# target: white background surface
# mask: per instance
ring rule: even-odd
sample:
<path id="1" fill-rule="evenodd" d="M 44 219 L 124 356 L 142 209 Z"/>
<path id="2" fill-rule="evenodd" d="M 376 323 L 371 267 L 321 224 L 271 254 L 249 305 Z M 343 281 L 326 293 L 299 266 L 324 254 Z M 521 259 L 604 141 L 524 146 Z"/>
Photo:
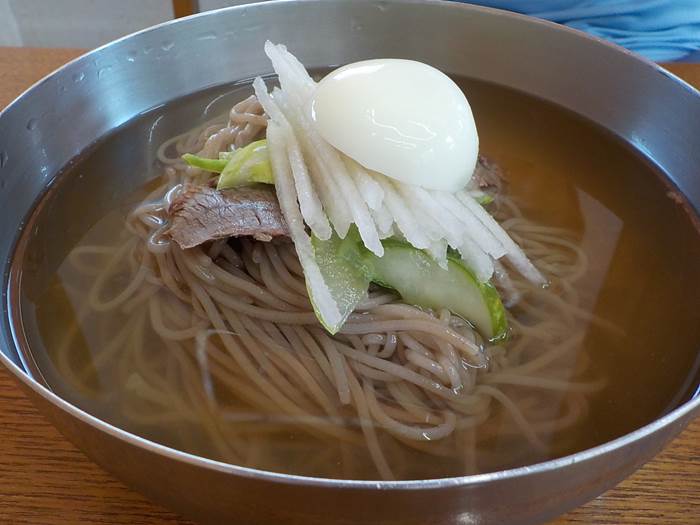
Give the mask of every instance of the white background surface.
<path id="1" fill-rule="evenodd" d="M 0 46 L 57 47 L 93 48 L 130 33 L 173 18 L 172 0 L 0 0 Z M 252 0 L 200 0 L 200 11 L 253 2 Z"/>

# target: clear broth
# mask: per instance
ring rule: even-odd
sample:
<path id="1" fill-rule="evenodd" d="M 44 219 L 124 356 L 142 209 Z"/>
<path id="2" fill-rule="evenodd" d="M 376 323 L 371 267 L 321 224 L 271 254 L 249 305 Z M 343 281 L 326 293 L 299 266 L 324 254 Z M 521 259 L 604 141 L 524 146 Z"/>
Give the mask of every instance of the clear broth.
<path id="1" fill-rule="evenodd" d="M 505 169 L 510 193 L 519 199 L 527 216 L 547 225 L 564 227 L 574 232 L 592 263 L 588 275 L 576 284 L 585 309 L 623 329 L 625 336 L 614 336 L 591 323 L 579 356 L 591 359 L 591 373 L 608 379 L 605 388 L 591 397 L 589 411 L 577 425 L 549 440 L 545 454 L 512 453 L 519 444 L 511 439 L 491 439 L 478 471 L 489 471 L 529 464 L 583 450 L 620 436 L 654 420 L 693 396 L 698 384 L 698 351 L 700 340 L 700 237 L 693 221 L 659 171 L 635 151 L 600 128 L 559 107 L 509 89 L 468 79 L 457 79 L 472 104 L 480 134 L 481 150 Z M 223 112 L 251 91 L 245 83 L 200 93 L 149 112 L 108 136 L 68 166 L 37 206 L 24 234 L 14 266 L 21 271 L 18 318 L 39 374 L 56 393 L 98 417 L 150 439 L 203 456 L 224 459 L 198 431 L 175 421 L 156 425 L 135 425 L 119 414 L 119 398 L 128 395 L 124 387 L 107 379 L 95 385 L 103 402 L 90 397 L 57 367 L 58 350 L 73 326 L 80 332 L 71 348 L 70 359 L 81 365 L 89 362 L 96 347 L 107 343 L 93 328 L 78 321 L 82 283 L 67 267 L 66 256 L 74 247 L 89 244 L 114 244 L 122 233 L 126 213 L 143 198 L 153 178 L 161 173 L 154 154 L 161 142 Z M 274 441 L 275 448 L 247 466 L 303 475 L 376 479 L 376 471 L 361 447 L 353 451 L 355 467 L 351 475 L 340 468 L 340 459 L 334 449 L 300 431 L 258 437 Z M 405 460 L 412 463 L 404 478 L 448 477 L 468 473 L 453 457 L 425 460 L 404 451 Z M 156 360 L 164 350 L 156 345 L 149 351 Z M 551 401 L 554 411 L 561 401 L 553 391 Z"/>

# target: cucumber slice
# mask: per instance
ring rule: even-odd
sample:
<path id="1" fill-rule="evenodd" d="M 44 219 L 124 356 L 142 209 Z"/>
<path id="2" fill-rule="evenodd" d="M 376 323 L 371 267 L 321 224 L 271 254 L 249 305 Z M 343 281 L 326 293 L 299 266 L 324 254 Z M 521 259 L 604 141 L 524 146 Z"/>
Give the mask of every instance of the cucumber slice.
<path id="1" fill-rule="evenodd" d="M 251 143 L 243 148 L 235 151 L 228 161 L 223 170 L 219 179 L 217 187 L 218 190 L 233 188 L 237 186 L 255 183 L 275 184 L 270 163 L 266 140 L 262 139 Z"/>
<path id="2" fill-rule="evenodd" d="M 229 160 L 223 159 L 210 159 L 190 154 L 183 154 L 182 159 L 191 166 L 215 173 L 219 173 L 223 171 Z"/>
<path id="3" fill-rule="evenodd" d="M 494 201 L 494 197 L 491 195 L 484 192 L 479 192 L 477 193 L 472 195 L 479 204 L 483 206 L 486 206 L 490 204 Z"/>
<path id="4" fill-rule="evenodd" d="M 183 160 L 191 166 L 212 172 L 221 174 L 218 182 L 217 189 L 222 190 L 255 183 L 274 184 L 274 180 L 267 147 L 267 141 L 263 139 L 252 143 L 245 147 L 232 152 L 221 152 L 218 159 L 209 159 L 190 154 L 182 155 Z"/>
<path id="5" fill-rule="evenodd" d="M 329 333 L 334 334 L 342 327 L 348 317 L 362 300 L 367 297 L 370 280 L 362 260 L 359 244 L 353 238 L 340 239 L 336 234 L 327 240 L 321 240 L 312 235 L 311 240 L 314 252 L 314 257 L 328 291 L 336 304 L 339 315 L 339 322 L 329 322 L 313 302 L 313 292 L 309 287 L 309 282 L 307 278 L 307 285 L 316 316 Z"/>
<path id="6" fill-rule="evenodd" d="M 400 241 L 388 239 L 383 241 L 385 255 L 380 258 L 373 256 L 366 263 L 370 268 L 372 281 L 383 286 L 396 290 L 407 303 L 434 309 L 446 308 L 473 324 L 485 338 L 491 341 L 503 340 L 507 335 L 507 322 L 504 308 L 497 291 L 492 284 L 479 282 L 472 272 L 454 257 L 448 255 L 448 269 L 444 270 L 426 253 Z"/>

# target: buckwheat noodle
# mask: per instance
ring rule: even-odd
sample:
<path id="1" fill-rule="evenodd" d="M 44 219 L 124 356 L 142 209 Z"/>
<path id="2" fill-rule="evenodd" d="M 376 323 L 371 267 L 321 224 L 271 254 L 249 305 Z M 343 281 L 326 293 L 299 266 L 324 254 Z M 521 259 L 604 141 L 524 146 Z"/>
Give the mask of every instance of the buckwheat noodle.
<path id="1" fill-rule="evenodd" d="M 59 352 L 59 366 L 98 401 L 116 404 L 125 421 L 136 426 L 177 429 L 179 446 L 193 451 L 204 439 L 210 456 L 237 464 L 298 472 L 334 472 L 322 465 L 339 461 L 337 476 L 366 476 L 391 480 L 413 476 L 400 451 L 411 450 L 426 460 L 455 457 L 456 473 L 475 473 L 491 467 L 487 442 L 498 435 L 524 439 L 530 453 L 543 454 L 552 434 L 579 423 L 587 411 L 587 397 L 602 386 L 590 378 L 586 358 L 579 354 L 587 323 L 600 322 L 580 307 L 574 283 L 584 275 L 589 264 L 574 238 L 566 231 L 533 223 L 523 216 L 516 202 L 500 189 L 492 206 L 499 221 L 550 281 L 548 288 L 535 288 L 498 263 L 496 281 L 509 308 L 511 338 L 502 345 L 488 345 L 465 321 L 445 311 L 425 311 L 403 303 L 390 291 L 374 287 L 338 335 L 331 336 L 321 328 L 309 303 L 301 269 L 291 242 L 259 242 L 246 239 L 220 240 L 184 252 L 166 236 L 168 207 L 186 180 L 205 184 L 211 175 L 184 165 L 179 157 L 187 151 L 215 159 L 220 152 L 245 145 L 263 134 L 266 122 L 256 98 L 251 97 L 235 105 L 227 117 L 205 123 L 164 143 L 156 154 L 165 169 L 157 187 L 128 215 L 125 241 L 119 246 L 78 246 L 68 257 L 74 268 L 90 280 L 86 307 L 79 322 L 94 318 L 104 328 L 104 344 L 87 364 L 76 365 L 67 356 L 79 329 L 71 327 Z M 315 453 L 288 454 L 273 461 L 277 441 L 264 439 L 264 435 L 303 435 L 325 445 Z M 106 393 L 93 387 L 107 369 L 127 396 Z M 358 474 L 352 462 L 360 449 L 370 456 L 376 473 Z M 560 411 L 547 408 L 553 390 L 562 399 Z"/>

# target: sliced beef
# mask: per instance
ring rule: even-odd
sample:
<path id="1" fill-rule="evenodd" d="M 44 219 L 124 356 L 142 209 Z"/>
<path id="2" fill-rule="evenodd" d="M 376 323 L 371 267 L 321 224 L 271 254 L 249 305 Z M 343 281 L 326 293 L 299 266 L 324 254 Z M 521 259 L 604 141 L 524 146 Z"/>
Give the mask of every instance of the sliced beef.
<path id="1" fill-rule="evenodd" d="M 469 185 L 474 189 L 479 189 L 484 190 L 492 188 L 497 190 L 501 188 L 503 180 L 503 174 L 501 168 L 494 162 L 488 158 L 482 155 L 479 155 L 477 165 Z"/>
<path id="2" fill-rule="evenodd" d="M 208 186 L 188 185 L 172 203 L 169 210 L 171 217 L 171 225 L 168 231 L 171 238 L 183 249 L 191 248 L 211 240 L 230 237 L 251 236 L 258 240 L 269 241 L 278 236 L 288 236 L 288 229 L 280 209 L 274 189 L 264 186 L 248 187 L 219 191 Z"/>
<path id="3" fill-rule="evenodd" d="M 282 214 L 273 188 L 263 185 L 219 191 L 209 186 L 187 185 L 170 206 L 171 225 L 167 233 L 183 249 L 191 248 L 212 240 L 231 237 L 251 236 L 260 241 L 269 241 L 276 237 L 289 235 L 288 229 Z M 475 189 L 498 191 L 503 183 L 503 175 L 499 166 L 480 154 L 476 169 L 468 188 Z"/>

